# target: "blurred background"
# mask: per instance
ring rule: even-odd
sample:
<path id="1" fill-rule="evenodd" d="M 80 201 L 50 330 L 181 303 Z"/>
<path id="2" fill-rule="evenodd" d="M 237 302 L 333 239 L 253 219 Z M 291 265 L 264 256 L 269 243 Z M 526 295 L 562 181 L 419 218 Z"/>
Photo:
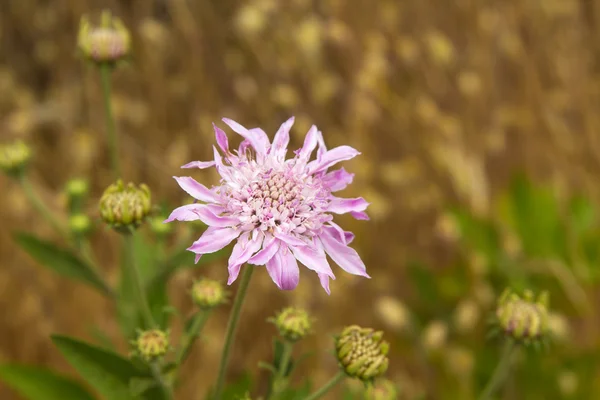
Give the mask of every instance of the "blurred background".
<path id="1" fill-rule="evenodd" d="M 312 352 L 296 376 L 310 376 L 315 385 L 324 383 L 338 368 L 331 354 L 331 335 L 352 323 L 383 329 L 392 344 L 389 378 L 399 385 L 403 399 L 475 399 L 499 357 L 498 343 L 486 340 L 486 323 L 504 286 L 550 290 L 554 313 L 550 321 L 559 340 L 547 354 L 523 354 L 510 377 L 502 399 L 600 399 L 598 284 L 598 227 L 595 211 L 600 196 L 600 1 L 594 0 L 288 0 L 197 0 L 2 0 L 0 19 L 0 134 L 3 141 L 23 137 L 36 151 L 30 176 L 49 208 L 66 215 L 64 185 L 73 176 L 90 179 L 89 215 L 97 218 L 96 201 L 110 181 L 99 72 L 79 58 L 75 47 L 80 18 L 107 9 L 123 19 L 133 36 L 132 62 L 113 73 L 114 99 L 125 180 L 148 183 L 155 200 L 173 207 L 190 201 L 171 179 L 187 161 L 211 159 L 213 140 L 212 122 L 227 116 L 248 127 L 261 126 L 270 136 L 290 115 L 296 115 L 291 147 L 300 146 L 310 125 L 318 125 L 329 147 L 348 143 L 363 153 L 344 167 L 357 176 L 343 196 L 364 196 L 370 203 L 370 222 L 339 218 L 340 224 L 356 233 L 355 248 L 363 256 L 372 280 L 360 279 L 339 271 L 327 297 L 314 274 L 303 269 L 300 285 L 294 292 L 279 292 L 265 273 L 254 275 L 231 364 L 230 380 L 245 380 L 249 370 L 254 390 L 264 386 L 266 374 L 255 368 L 259 360 L 270 360 L 274 328 L 264 320 L 285 305 L 301 305 L 317 317 L 316 333 L 299 347 Z M 121 340 L 111 305 L 90 289 L 58 277 L 38 265 L 12 242 L 11 231 L 24 229 L 60 241 L 29 206 L 19 185 L 2 175 L 0 203 L 0 360 L 47 366 L 75 375 L 47 337 L 56 332 L 93 340 L 96 325 L 114 340 Z M 177 399 L 200 399 L 216 373 L 229 307 L 223 307 L 211 318 L 186 367 Z M 193 308 L 186 291 L 194 278 L 206 275 L 226 280 L 225 259 L 199 269 L 185 269 L 169 285 L 172 302 L 184 315 Z M 115 282 L 118 236 L 100 226 L 93 236 L 93 246 L 109 280 Z M 217 183 L 214 173 L 199 171 L 193 177 Z M 0 386 L 0 399 L 18 399 L 14 393 Z M 182 319 L 173 318 L 173 338 L 181 332 Z M 329 398 L 343 398 L 341 389 Z"/>

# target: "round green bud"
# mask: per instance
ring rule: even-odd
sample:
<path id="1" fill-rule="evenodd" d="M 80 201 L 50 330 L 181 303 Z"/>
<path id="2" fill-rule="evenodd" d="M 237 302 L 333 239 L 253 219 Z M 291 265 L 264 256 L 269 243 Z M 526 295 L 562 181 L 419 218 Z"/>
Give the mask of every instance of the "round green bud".
<path id="1" fill-rule="evenodd" d="M 104 222 L 116 229 L 120 231 L 126 231 L 130 228 L 138 228 L 151 211 L 151 196 L 149 188 L 144 183 L 136 187 L 132 182 L 126 185 L 120 180 L 107 188 L 101 198 L 99 203 L 100 215 Z"/>
<path id="2" fill-rule="evenodd" d="M 21 140 L 0 144 L 0 168 L 8 175 L 12 177 L 18 177 L 24 172 L 32 156 L 31 150 L 27 144 Z"/>
<path id="3" fill-rule="evenodd" d="M 191 290 L 192 300 L 200 309 L 210 309 L 227 302 L 228 294 L 223 285 L 218 281 L 204 278 L 194 282 Z"/>
<path id="4" fill-rule="evenodd" d="M 389 361 L 387 356 L 389 349 L 389 344 L 382 340 L 383 332 L 374 330 L 370 328 L 363 328 L 357 325 L 353 325 L 345 328 L 335 341 L 336 353 L 340 366 L 348 376 L 357 378 L 364 382 L 371 382 L 376 378 L 383 375 L 387 370 Z"/>
<path id="5" fill-rule="evenodd" d="M 364 400 L 394 400 L 398 399 L 399 394 L 396 385 L 388 379 L 378 379 L 376 382 L 368 386 L 364 393 Z"/>
<path id="6" fill-rule="evenodd" d="M 131 38 L 128 31 L 120 19 L 113 17 L 108 11 L 104 11 L 101 17 L 101 22 L 100 26 L 92 26 L 86 16 L 81 19 L 78 37 L 78 48 L 87 59 L 99 64 L 106 63 L 113 64 L 123 59 L 130 54 L 131 46 Z"/>
<path id="7" fill-rule="evenodd" d="M 77 236 L 85 236 L 90 232 L 92 228 L 92 224 L 90 219 L 87 215 L 81 214 L 75 214 L 69 217 L 69 228 L 72 233 Z"/>
<path id="8" fill-rule="evenodd" d="M 156 329 L 151 329 L 153 330 L 140 331 L 136 340 L 132 342 L 134 349 L 134 353 L 146 361 L 152 361 L 162 357 L 167 353 L 170 347 L 169 342 L 169 336 L 166 332 Z"/>
<path id="9" fill-rule="evenodd" d="M 547 293 L 542 293 L 536 299 L 531 291 L 525 291 L 522 297 L 507 289 L 502 295 L 499 300 L 496 312 L 497 323 L 506 335 L 516 340 L 528 341 L 541 339 L 549 333 L 549 326 L 548 297 Z"/>
<path id="10" fill-rule="evenodd" d="M 154 234 L 160 237 L 163 237 L 171 233 L 173 229 L 173 224 L 164 223 L 165 217 L 154 217 L 149 220 L 149 224 L 151 229 Z"/>
<path id="11" fill-rule="evenodd" d="M 65 186 L 65 192 L 70 198 L 74 198 L 78 199 L 83 197 L 88 194 L 89 189 L 89 185 L 87 180 L 79 178 L 69 180 Z"/>
<path id="12" fill-rule="evenodd" d="M 308 335 L 311 331 L 312 325 L 312 321 L 308 313 L 302 309 L 292 307 L 288 307 L 283 310 L 274 317 L 269 319 L 269 322 L 274 323 L 279 332 L 280 335 L 285 339 L 292 342 L 298 341 Z"/>

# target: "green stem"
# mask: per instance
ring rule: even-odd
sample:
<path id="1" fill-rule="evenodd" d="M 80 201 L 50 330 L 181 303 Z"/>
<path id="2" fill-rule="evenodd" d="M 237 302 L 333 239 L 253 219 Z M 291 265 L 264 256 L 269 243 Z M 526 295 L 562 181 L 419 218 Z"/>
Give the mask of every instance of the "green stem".
<path id="1" fill-rule="evenodd" d="M 226 330 L 226 336 L 221 358 L 215 389 L 214 400 L 221 400 L 223 390 L 225 375 L 229 359 L 231 348 L 240 316 L 244 299 L 255 267 L 249 266 L 245 266 L 234 302 Z"/>
<path id="2" fill-rule="evenodd" d="M 150 365 L 153 378 L 158 382 L 162 392 L 165 400 L 169 400 L 173 398 L 173 394 L 172 389 L 168 382 L 167 383 L 162 373 L 160 367 L 157 363 L 153 363 Z"/>
<path id="3" fill-rule="evenodd" d="M 55 231 L 65 238 L 69 238 L 69 234 L 50 210 L 46 206 L 40 198 L 36 194 L 31 184 L 31 183 L 26 175 L 22 175 L 20 178 L 20 182 L 26 196 L 33 206 L 52 227 Z"/>
<path id="4" fill-rule="evenodd" d="M 479 398 L 479 400 L 487 400 L 491 398 L 491 397 L 504 380 L 509 371 L 510 366 L 511 362 L 511 357 L 515 346 L 513 341 L 507 340 L 504 346 L 500 360 L 492 376 L 488 382 L 482 393 Z"/>
<path id="5" fill-rule="evenodd" d="M 179 367 L 184 363 L 195 341 L 198 337 L 203 327 L 207 320 L 210 313 L 209 310 L 203 310 L 195 314 L 192 320 L 192 325 L 189 331 L 182 337 L 180 347 L 176 357 L 176 363 Z"/>
<path id="6" fill-rule="evenodd" d="M 100 71 L 102 91 L 104 103 L 106 123 L 109 150 L 112 173 L 115 180 L 120 178 L 121 174 L 119 160 L 118 141 L 115 122 L 112 110 L 111 101 L 111 66 L 105 62 L 99 66 Z"/>
<path id="7" fill-rule="evenodd" d="M 346 375 L 342 372 L 341 371 L 328 382 L 318 390 L 314 393 L 305 398 L 304 400 L 315 400 L 323 396 L 324 395 L 336 385 L 344 379 Z"/>
<path id="8" fill-rule="evenodd" d="M 285 389 L 287 385 L 287 382 L 285 378 L 288 368 L 291 357 L 293 344 L 285 339 L 283 342 L 283 349 L 277 373 L 273 381 L 273 390 L 274 398 L 277 399 Z"/>
<path id="9" fill-rule="evenodd" d="M 130 277 L 133 283 L 137 305 L 141 311 L 145 326 L 148 329 L 157 327 L 148 304 L 142 284 L 142 280 L 136 264 L 134 250 L 134 233 L 132 232 L 122 234 L 123 238 L 126 258 L 125 263 L 125 268 L 128 268 Z"/>

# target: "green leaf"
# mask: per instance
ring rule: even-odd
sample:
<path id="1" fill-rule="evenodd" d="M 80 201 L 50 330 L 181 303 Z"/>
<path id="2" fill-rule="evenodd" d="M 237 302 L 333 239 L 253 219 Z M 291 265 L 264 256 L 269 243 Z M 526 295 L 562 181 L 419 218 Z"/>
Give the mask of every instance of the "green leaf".
<path id="1" fill-rule="evenodd" d="M 94 387 L 105 397 L 112 400 L 134 400 L 139 398 L 133 395 L 130 390 L 130 381 L 134 378 L 142 378 L 147 376 L 147 374 L 139 370 L 128 360 L 115 353 L 95 347 L 86 343 L 69 337 L 58 335 L 53 335 L 52 340 L 65 358 L 80 374 L 87 381 Z"/>
<path id="2" fill-rule="evenodd" d="M 77 382 L 48 370 L 37 367 L 17 365 L 4 365 L 0 367 L 0 379 L 26 399 L 31 400 L 94 400 L 94 397 L 81 385 Z"/>
<path id="3" fill-rule="evenodd" d="M 18 232 L 14 234 L 14 239 L 18 245 L 28 253 L 39 263 L 55 271 L 63 276 L 83 282 L 88 284 L 105 294 L 109 293 L 108 292 L 102 281 L 97 276 L 90 267 L 71 252 L 61 248 L 51 243 L 38 238 L 30 234 L 22 232 Z"/>

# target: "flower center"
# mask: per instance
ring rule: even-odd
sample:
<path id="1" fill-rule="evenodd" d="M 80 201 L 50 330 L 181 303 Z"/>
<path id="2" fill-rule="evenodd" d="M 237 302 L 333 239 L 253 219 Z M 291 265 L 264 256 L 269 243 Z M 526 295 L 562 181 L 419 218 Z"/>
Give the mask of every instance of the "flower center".
<path id="1" fill-rule="evenodd" d="M 243 224 L 242 228 L 249 230 L 258 229 L 264 231 L 272 232 L 277 229 L 285 233 L 305 234 L 309 235 L 329 219 L 323 212 L 327 204 L 327 194 L 320 182 L 309 176 L 297 176 L 290 170 L 276 172 L 269 170 L 259 174 L 256 178 L 246 183 L 238 193 L 234 202 L 234 207 L 238 209 Z"/>

